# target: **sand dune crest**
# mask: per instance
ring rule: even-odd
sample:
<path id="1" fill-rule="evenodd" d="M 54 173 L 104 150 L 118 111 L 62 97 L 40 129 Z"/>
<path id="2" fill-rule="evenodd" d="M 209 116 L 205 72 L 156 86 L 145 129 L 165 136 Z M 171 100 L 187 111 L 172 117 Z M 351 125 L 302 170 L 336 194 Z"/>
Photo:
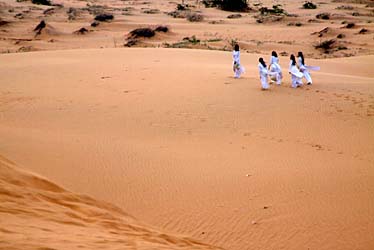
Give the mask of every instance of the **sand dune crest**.
<path id="1" fill-rule="evenodd" d="M 1 216 L 0 227 L 0 249 L 71 249 L 86 248 L 91 249 L 104 247 L 108 249 L 149 249 L 219 249 L 212 246 L 204 244 L 188 238 L 170 235 L 150 228 L 141 224 L 118 208 L 107 203 L 97 201 L 87 196 L 74 194 L 39 176 L 20 170 L 11 162 L 5 158 L 0 156 L 0 212 Z"/>

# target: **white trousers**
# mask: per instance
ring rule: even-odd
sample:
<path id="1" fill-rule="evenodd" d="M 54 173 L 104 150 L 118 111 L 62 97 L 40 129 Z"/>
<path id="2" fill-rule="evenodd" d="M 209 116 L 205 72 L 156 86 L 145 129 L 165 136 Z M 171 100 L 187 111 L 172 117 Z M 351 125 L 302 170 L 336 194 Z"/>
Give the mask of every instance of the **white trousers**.
<path id="1" fill-rule="evenodd" d="M 309 72 L 307 71 L 309 70 L 305 70 L 302 72 L 307 82 L 308 83 L 312 84 L 312 79 Z"/>
<path id="2" fill-rule="evenodd" d="M 261 75 L 260 77 L 262 88 L 263 89 L 269 89 L 269 85 L 268 81 L 267 76 L 265 76 Z"/>
<path id="3" fill-rule="evenodd" d="M 296 88 L 303 85 L 302 80 L 302 78 L 300 78 L 291 74 L 291 84 L 292 88 Z"/>

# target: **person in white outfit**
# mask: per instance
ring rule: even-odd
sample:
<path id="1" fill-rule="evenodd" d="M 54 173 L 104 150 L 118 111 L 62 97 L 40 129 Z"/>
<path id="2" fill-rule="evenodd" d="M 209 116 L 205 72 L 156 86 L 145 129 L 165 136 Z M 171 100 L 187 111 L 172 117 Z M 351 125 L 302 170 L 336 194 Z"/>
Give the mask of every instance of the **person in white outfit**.
<path id="1" fill-rule="evenodd" d="M 259 58 L 259 62 L 258 66 L 260 78 L 262 89 L 262 90 L 266 90 L 269 89 L 268 77 L 269 73 L 267 69 L 267 67 L 263 59 L 264 58 Z"/>
<path id="2" fill-rule="evenodd" d="M 295 57 L 293 54 L 291 54 L 290 58 L 289 71 L 290 75 L 291 73 L 291 85 L 294 89 L 295 88 L 302 86 L 303 83 L 302 82 L 303 73 L 298 70 Z"/>
<path id="3" fill-rule="evenodd" d="M 241 74 L 244 73 L 244 67 L 241 66 L 240 61 L 240 52 L 239 45 L 237 44 L 235 44 L 233 54 L 233 65 L 234 77 L 236 78 L 240 78 Z"/>
<path id="4" fill-rule="evenodd" d="M 305 60 L 302 52 L 298 52 L 298 64 L 299 68 L 306 80 L 308 85 L 311 85 L 312 83 L 312 79 L 310 74 L 308 70 L 308 68 L 305 64 Z"/>
<path id="5" fill-rule="evenodd" d="M 272 77 L 271 75 L 271 80 L 276 82 L 277 85 L 280 85 L 282 81 L 283 76 L 282 75 L 282 70 L 280 65 L 279 64 L 279 59 L 277 53 L 274 51 L 272 51 L 272 55 L 270 59 L 269 66 L 269 72 L 273 73 Z"/>

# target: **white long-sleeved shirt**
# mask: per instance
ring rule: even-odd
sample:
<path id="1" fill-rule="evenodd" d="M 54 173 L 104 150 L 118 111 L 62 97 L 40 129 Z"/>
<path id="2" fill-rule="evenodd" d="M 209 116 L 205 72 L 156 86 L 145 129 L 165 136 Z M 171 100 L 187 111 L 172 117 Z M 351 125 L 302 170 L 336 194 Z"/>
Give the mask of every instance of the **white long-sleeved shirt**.
<path id="1" fill-rule="evenodd" d="M 232 56 L 233 54 L 233 61 L 240 65 L 240 51 L 235 51 L 234 49 Z"/>

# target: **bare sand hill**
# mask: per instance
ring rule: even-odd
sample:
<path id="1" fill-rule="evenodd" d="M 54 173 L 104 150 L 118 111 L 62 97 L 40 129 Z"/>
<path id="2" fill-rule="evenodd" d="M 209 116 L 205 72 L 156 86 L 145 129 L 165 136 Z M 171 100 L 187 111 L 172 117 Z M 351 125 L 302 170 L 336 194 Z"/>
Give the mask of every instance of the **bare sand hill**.
<path id="1" fill-rule="evenodd" d="M 231 51 L 233 42 L 238 42 L 244 51 L 251 53 L 268 53 L 273 50 L 288 56 L 293 51 L 303 51 L 306 56 L 315 58 L 338 57 L 373 54 L 374 50 L 373 32 L 374 2 L 370 0 L 339 0 L 315 1 L 317 9 L 303 9 L 304 0 L 289 1 L 285 0 L 269 1 L 249 1 L 251 10 L 244 13 L 240 13 L 239 18 L 227 18 L 232 15 L 239 13 L 220 10 L 216 8 L 205 8 L 201 1 L 191 0 L 184 1 L 188 6 L 187 11 L 176 11 L 177 7 L 183 1 L 173 1 L 155 0 L 151 1 L 135 0 L 97 0 L 93 1 L 61 0 L 51 1 L 58 6 L 35 5 L 28 1 L 1 0 L 0 5 L 0 53 L 7 53 L 44 50 L 122 47 L 128 43 L 127 38 L 128 33 L 137 28 L 154 28 L 159 25 L 168 26 L 169 32 L 158 32 L 153 38 L 137 39 L 136 43 L 130 46 L 143 47 L 175 47 Z M 96 15 L 103 13 L 113 15 L 114 19 L 107 22 L 99 22 L 96 27 L 91 26 Z M 34 29 L 41 20 L 45 20 L 49 28 L 42 34 L 36 36 Z M 271 9 L 278 3 L 282 12 L 276 15 L 265 13 L 261 14 L 261 8 L 265 7 Z M 191 22 L 187 19 L 189 15 L 202 16 L 197 22 Z M 326 49 L 316 49 L 315 46 L 325 44 Z M 75 33 L 82 28 L 86 28 L 87 32 L 81 33 Z M 348 23 L 353 23 L 352 27 L 347 28 Z M 322 13 L 326 13 L 320 18 L 316 17 Z M 2 24 L 1 20 L 7 22 Z"/>
<path id="2" fill-rule="evenodd" d="M 191 236 L 202 241 L 229 249 L 353 249 L 368 250 L 374 248 L 374 181 L 374 121 L 373 56 L 320 60 L 307 59 L 308 65 L 321 65 L 321 71 L 312 73 L 314 85 L 292 90 L 286 71 L 284 85 L 272 87 L 270 91 L 260 91 L 256 61 L 260 55 L 242 54 L 242 62 L 248 71 L 241 80 L 231 77 L 231 52 L 176 49 L 131 49 L 74 50 L 4 54 L 0 56 L 0 152 L 13 161 L 75 192 L 83 193 L 114 204 L 144 222 L 177 233 Z M 55 220 L 68 219 L 86 225 L 91 215 L 72 209 L 80 218 L 68 218 L 65 208 L 54 203 L 70 203 L 70 197 L 54 192 L 48 194 L 56 199 L 52 202 L 41 198 L 31 208 L 29 213 L 25 206 L 33 197 L 28 197 L 22 186 L 8 186 L 22 197 L 9 197 L 14 201 L 28 201 L 24 205 L 18 203 L 27 219 L 21 222 L 31 226 L 43 221 L 48 229 L 65 226 L 37 218 L 40 213 Z M 57 243 L 63 249 L 65 235 L 55 238 L 54 230 L 47 238 L 39 227 L 29 233 L 52 247 Z M 20 218 L 14 213 L 1 213 L 1 222 L 15 226 L 10 231 L 22 231 Z M 104 228 L 100 217 L 100 221 L 83 236 L 86 243 L 97 236 L 92 232 Z M 53 216 L 41 208 L 43 202 L 53 207 L 59 213 Z M 116 219 L 122 216 L 115 210 L 111 216 L 121 226 L 127 223 Z M 23 176 L 5 167 L 4 183 L 8 175 Z M 78 206 L 86 208 L 86 199 L 78 196 Z M 281 57 L 281 66 L 287 70 L 288 58 Z M 69 229 L 67 235 L 77 238 L 76 232 Z M 3 232 L 7 240 L 18 236 Z M 99 234 L 112 235 L 103 229 Z M 78 244 L 79 238 L 68 244 Z"/>
<path id="3" fill-rule="evenodd" d="M 118 208 L 107 203 L 97 201 L 87 196 L 71 193 L 41 177 L 19 169 L 12 162 L 0 156 L 0 212 L 1 216 L 0 225 L 0 249 L 121 249 L 219 249 L 199 242 L 189 238 L 167 234 L 140 223 L 135 219 Z"/>

